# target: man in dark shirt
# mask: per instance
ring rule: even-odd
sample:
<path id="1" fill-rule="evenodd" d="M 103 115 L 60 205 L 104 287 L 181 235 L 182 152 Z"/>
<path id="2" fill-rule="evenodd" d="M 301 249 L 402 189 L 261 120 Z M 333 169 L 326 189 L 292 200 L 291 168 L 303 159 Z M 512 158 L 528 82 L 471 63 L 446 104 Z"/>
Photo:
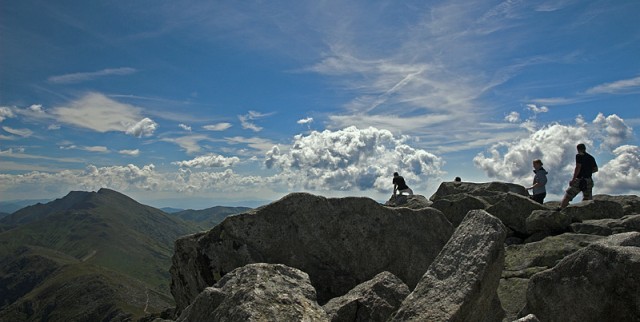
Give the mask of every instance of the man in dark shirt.
<path id="1" fill-rule="evenodd" d="M 583 192 L 583 200 L 592 200 L 592 191 L 593 185 L 592 174 L 598 171 L 598 168 L 594 157 L 587 153 L 585 145 L 581 143 L 577 145 L 576 165 L 574 171 L 572 179 L 569 184 L 570 184 L 565 193 L 564 197 L 561 202 L 560 209 L 564 209 L 569 203 L 579 192 Z"/>
<path id="2" fill-rule="evenodd" d="M 393 184 L 394 186 L 393 195 L 395 198 L 397 191 L 401 194 L 406 191 L 409 195 L 413 196 L 413 191 L 408 187 L 403 177 L 398 174 L 398 172 L 394 172 Z"/>

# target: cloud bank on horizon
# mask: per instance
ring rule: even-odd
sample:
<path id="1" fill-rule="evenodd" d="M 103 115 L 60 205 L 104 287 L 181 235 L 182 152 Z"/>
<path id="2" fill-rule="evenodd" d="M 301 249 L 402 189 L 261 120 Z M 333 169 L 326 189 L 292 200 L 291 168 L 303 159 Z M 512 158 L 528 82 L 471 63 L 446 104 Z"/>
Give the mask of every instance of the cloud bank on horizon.
<path id="1" fill-rule="evenodd" d="M 187 1 L 174 5 L 139 2 L 126 5 L 108 2 L 42 5 L 29 0 L 3 6 L 0 23 L 0 192 L 3 199 L 57 198 L 70 190 L 95 190 L 106 186 L 152 203 L 175 194 L 186 203 L 201 197 L 217 204 L 230 200 L 273 200 L 290 191 L 306 191 L 336 196 L 365 195 L 381 200 L 391 194 L 391 173 L 400 171 L 414 191 L 429 196 L 441 181 L 460 176 L 469 181 L 499 180 L 528 185 L 532 178 L 531 160 L 539 158 L 550 173 L 548 188 L 553 196 L 561 195 L 572 172 L 576 144 L 585 143 L 600 165 L 595 193 L 640 194 L 640 143 L 633 127 L 640 125 L 640 38 L 635 15 L 640 9 L 638 2 L 560 1 L 531 3 L 522 1 L 478 1 L 472 6 L 461 0 L 448 1 L 364 2 L 326 1 L 318 3 L 250 2 L 246 4 Z M 48 54 L 45 58 L 31 49 L 34 41 Z M 104 19 L 123 22 L 117 25 L 99 23 Z"/>

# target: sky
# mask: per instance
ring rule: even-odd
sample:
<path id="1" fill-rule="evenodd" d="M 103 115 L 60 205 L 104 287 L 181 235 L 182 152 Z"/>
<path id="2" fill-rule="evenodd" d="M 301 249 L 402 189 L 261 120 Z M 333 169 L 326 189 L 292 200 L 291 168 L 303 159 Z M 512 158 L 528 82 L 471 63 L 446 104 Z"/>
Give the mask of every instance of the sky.
<path id="1" fill-rule="evenodd" d="M 640 1 L 559 0 L 397 1 L 76 1 L 0 0 L 0 201 L 61 198 L 72 190 L 95 191 L 103 187 L 113 189 L 151 206 L 201 209 L 218 205 L 258 206 L 300 191 L 331 197 L 362 196 L 384 202 L 392 195 L 392 172 L 400 172 L 415 193 L 430 197 L 441 183 L 459 176 L 465 181 L 479 182 L 500 181 L 530 186 L 533 178 L 532 160 L 541 158 L 548 173 L 547 200 L 560 199 L 574 170 L 577 143 L 585 143 L 601 169 L 594 177 L 594 194 L 640 194 L 640 22 Z"/>

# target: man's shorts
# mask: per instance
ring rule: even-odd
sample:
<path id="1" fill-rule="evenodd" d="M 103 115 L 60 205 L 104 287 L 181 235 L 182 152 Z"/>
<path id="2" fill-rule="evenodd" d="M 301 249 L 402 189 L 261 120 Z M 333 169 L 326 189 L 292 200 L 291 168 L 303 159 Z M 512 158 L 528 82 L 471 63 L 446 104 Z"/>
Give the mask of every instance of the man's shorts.
<path id="1" fill-rule="evenodd" d="M 566 191 L 565 196 L 570 202 L 577 194 L 581 192 L 580 185 L 580 180 L 576 180 L 570 184 Z M 590 178 L 586 178 L 587 184 L 586 188 L 583 192 L 583 200 L 591 200 L 592 198 L 592 189 L 594 184 L 592 179 Z"/>

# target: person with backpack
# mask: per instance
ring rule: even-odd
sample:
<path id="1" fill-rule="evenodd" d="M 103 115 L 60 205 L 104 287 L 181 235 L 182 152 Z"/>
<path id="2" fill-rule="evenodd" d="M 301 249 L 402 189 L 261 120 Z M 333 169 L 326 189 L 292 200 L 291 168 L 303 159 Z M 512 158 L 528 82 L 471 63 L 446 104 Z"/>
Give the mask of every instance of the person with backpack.
<path id="1" fill-rule="evenodd" d="M 568 206 L 569 202 L 579 193 L 582 192 L 583 196 L 583 200 L 593 200 L 592 189 L 594 185 L 592 177 L 592 174 L 598 172 L 598 167 L 594 157 L 586 152 L 586 146 L 581 143 L 577 145 L 576 163 L 572 179 L 571 180 L 560 205 L 559 210 L 561 210 Z"/>

